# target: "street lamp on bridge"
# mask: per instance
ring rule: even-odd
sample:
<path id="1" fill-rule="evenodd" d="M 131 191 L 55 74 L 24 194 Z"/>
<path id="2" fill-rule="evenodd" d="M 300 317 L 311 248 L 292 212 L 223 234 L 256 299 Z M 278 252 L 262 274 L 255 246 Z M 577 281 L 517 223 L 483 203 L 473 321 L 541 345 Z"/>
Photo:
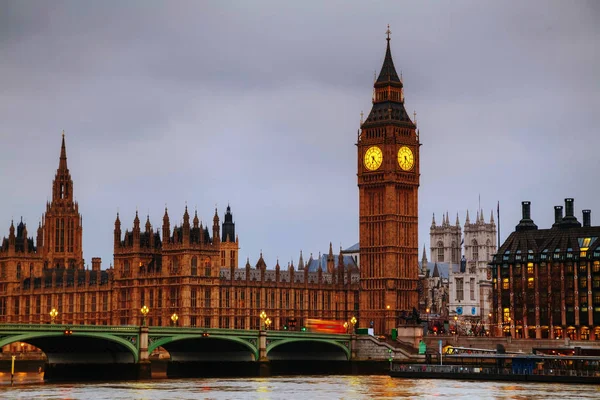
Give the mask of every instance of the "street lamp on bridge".
<path id="1" fill-rule="evenodd" d="M 149 309 L 145 304 L 141 309 L 140 311 L 143 317 L 142 320 L 142 325 L 145 326 L 146 324 L 146 317 L 149 312 Z"/>
<path id="2" fill-rule="evenodd" d="M 54 324 L 55 322 L 55 318 L 57 317 L 58 313 L 58 311 L 54 308 L 52 308 L 49 314 L 50 314 L 51 319 L 51 323 Z"/>
<path id="3" fill-rule="evenodd" d="M 355 316 L 352 316 L 351 320 L 350 321 L 351 325 L 352 323 L 352 333 L 355 333 L 355 326 L 357 322 L 357 320 Z"/>
<path id="4" fill-rule="evenodd" d="M 259 316 L 261 320 L 261 324 L 260 329 L 262 329 L 264 328 L 264 324 L 267 317 L 267 315 L 265 311 L 263 309 L 259 315 Z"/>
<path id="5" fill-rule="evenodd" d="M 428 307 L 426 308 L 427 320 L 427 330 L 426 334 L 428 337 L 429 333 L 429 318 L 430 308 Z"/>
<path id="6" fill-rule="evenodd" d="M 171 316 L 171 320 L 172 320 L 174 326 L 177 326 L 177 322 L 179 318 L 177 314 L 175 313 L 174 312 Z"/>
<path id="7" fill-rule="evenodd" d="M 264 321 L 266 330 L 268 330 L 270 325 L 271 325 L 272 322 L 270 318 L 267 317 Z"/>

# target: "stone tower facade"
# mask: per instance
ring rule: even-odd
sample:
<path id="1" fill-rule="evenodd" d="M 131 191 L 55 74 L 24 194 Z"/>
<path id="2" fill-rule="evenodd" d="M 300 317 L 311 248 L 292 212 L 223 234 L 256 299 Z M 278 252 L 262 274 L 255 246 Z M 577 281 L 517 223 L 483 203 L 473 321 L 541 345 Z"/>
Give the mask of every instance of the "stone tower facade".
<path id="1" fill-rule="evenodd" d="M 222 225 L 221 246 L 221 267 L 228 268 L 238 268 L 239 240 L 235 232 L 235 224 L 233 221 L 233 215 L 230 207 L 228 204 Z"/>
<path id="2" fill-rule="evenodd" d="M 442 221 L 441 225 L 436 225 L 435 214 L 433 217 L 430 229 L 430 249 L 431 261 L 437 263 L 458 264 L 461 256 L 461 240 L 462 236 L 460 223 L 457 215 L 455 224 L 450 224 L 448 213 L 442 216 Z"/>
<path id="3" fill-rule="evenodd" d="M 403 82 L 396 72 L 390 50 L 390 33 L 388 28 L 387 47 L 384 62 L 374 86 L 373 106 L 367 119 L 361 125 L 357 145 L 357 170 L 359 193 L 359 239 L 361 266 L 360 271 L 360 304 L 359 327 L 372 327 L 379 333 L 389 332 L 395 326 L 399 312 L 418 307 L 418 193 L 420 172 L 419 167 L 419 138 L 416 126 L 407 114 L 404 105 Z"/>
<path id="4" fill-rule="evenodd" d="M 66 147 L 63 132 L 59 165 L 53 182 L 52 201 L 46 205 L 46 211 L 42 218 L 42 234 L 37 243 L 38 249 L 45 261 L 45 268 L 52 267 L 75 269 L 84 269 L 82 243 L 82 221 L 77 202 L 74 201 L 73 181 L 67 166 Z"/>
<path id="5" fill-rule="evenodd" d="M 489 330 L 490 319 L 489 315 L 492 311 L 492 284 L 490 270 L 488 266 L 496 252 L 496 226 L 492 211 L 489 222 L 485 221 L 483 211 L 479 210 L 476 214 L 475 222 L 471 222 L 468 210 L 464 227 L 464 253 L 459 264 L 453 264 L 449 269 L 449 292 L 450 296 L 449 311 L 451 316 L 455 315 L 461 319 L 462 325 L 459 320 L 459 331 L 471 331 L 476 334 Z"/>

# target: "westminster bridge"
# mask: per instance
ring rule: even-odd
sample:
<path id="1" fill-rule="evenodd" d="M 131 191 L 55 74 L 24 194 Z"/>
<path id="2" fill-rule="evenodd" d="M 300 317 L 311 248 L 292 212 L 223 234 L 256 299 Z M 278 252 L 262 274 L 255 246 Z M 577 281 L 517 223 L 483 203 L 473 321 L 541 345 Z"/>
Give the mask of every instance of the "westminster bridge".
<path id="1" fill-rule="evenodd" d="M 381 363 L 389 358 L 402 359 L 411 358 L 410 349 L 397 348 L 370 336 L 346 334 L 332 334 L 302 331 L 242 330 L 212 328 L 77 325 L 44 324 L 0 324 L 0 348 L 11 343 L 18 342 L 30 344 L 42 350 L 46 356 L 45 379 L 71 379 L 86 378 L 109 379 L 129 379 L 150 378 L 152 369 L 149 355 L 160 347 L 169 353 L 170 357 L 167 366 L 167 376 L 197 376 L 217 374 L 246 375 L 269 375 L 273 373 L 303 373 L 302 369 L 294 371 L 294 367 L 303 367 L 309 372 L 317 372 L 321 368 L 347 373 L 352 373 L 356 366 L 371 362 Z"/>

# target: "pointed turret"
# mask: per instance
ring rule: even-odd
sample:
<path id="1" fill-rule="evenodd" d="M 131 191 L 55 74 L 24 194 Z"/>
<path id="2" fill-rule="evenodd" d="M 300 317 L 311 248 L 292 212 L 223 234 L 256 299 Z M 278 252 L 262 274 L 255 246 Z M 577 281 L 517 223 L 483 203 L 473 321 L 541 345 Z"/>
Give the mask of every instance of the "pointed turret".
<path id="1" fill-rule="evenodd" d="M 217 208 L 215 208 L 215 214 L 213 218 L 213 243 L 216 244 L 216 243 L 220 242 L 219 231 L 219 218 Z"/>
<path id="2" fill-rule="evenodd" d="M 41 221 L 40 220 L 39 225 L 37 231 L 37 241 L 36 239 L 37 251 L 40 253 L 42 253 L 43 245 L 44 247 L 43 238 L 43 231 L 41 223 Z"/>
<path id="3" fill-rule="evenodd" d="M 490 224 L 495 224 L 493 210 L 491 210 L 490 217 Z"/>
<path id="4" fill-rule="evenodd" d="M 459 216 L 457 211 L 456 217 L 456 221 L 455 225 L 458 227 L 460 227 Z"/>
<path id="5" fill-rule="evenodd" d="M 183 226 L 187 226 L 186 225 L 189 227 L 190 226 L 189 222 L 190 218 L 189 216 L 187 204 L 185 205 L 185 209 L 183 217 Z"/>
<path id="6" fill-rule="evenodd" d="M 300 252 L 300 256 L 298 264 L 298 270 L 304 270 L 304 263 L 303 259 L 302 250 Z"/>
<path id="7" fill-rule="evenodd" d="M 199 227 L 199 219 L 197 214 L 197 210 L 195 210 L 195 215 L 193 221 L 193 226 L 195 229 Z"/>
<path id="8" fill-rule="evenodd" d="M 149 234 L 152 230 L 151 224 L 149 218 L 149 214 L 147 214 L 147 219 L 145 225 L 145 232 Z"/>
<path id="9" fill-rule="evenodd" d="M 65 143 L 65 134 L 63 129 L 62 136 L 62 140 L 60 157 L 59 164 L 59 170 L 63 170 L 63 171 L 68 169 L 67 166 L 66 146 Z"/>
<path id="10" fill-rule="evenodd" d="M 233 218 L 230 205 L 228 204 L 224 218 L 224 221 L 222 225 L 222 234 L 221 238 L 223 242 L 233 242 L 236 240 L 235 229 L 235 223 L 233 222 Z"/>
<path id="11" fill-rule="evenodd" d="M 121 222 L 119 217 L 119 213 L 117 211 L 116 221 L 115 219 L 114 238 L 114 245 L 115 249 L 119 247 L 121 242 Z"/>
<path id="12" fill-rule="evenodd" d="M 329 273 L 333 273 L 334 267 L 334 257 L 332 249 L 332 243 L 330 242 L 329 250 L 326 263 L 327 270 Z"/>
<path id="13" fill-rule="evenodd" d="M 381 70 L 374 84 L 373 106 L 368 117 L 362 125 L 363 129 L 368 127 L 391 123 L 399 125 L 407 126 L 414 129 L 415 126 L 408 115 L 404 107 L 403 83 L 395 68 L 391 53 L 390 42 L 390 36 L 391 32 L 388 25 L 386 52 Z"/>
<path id="14" fill-rule="evenodd" d="M 344 278 L 345 273 L 345 269 L 344 258 L 342 251 L 343 251 L 341 246 L 340 245 L 340 250 L 338 256 L 337 270 L 338 274 L 338 281 L 339 285 L 344 283 L 345 276 Z"/>
<path id="15" fill-rule="evenodd" d="M 391 32 L 388 24 L 388 30 L 386 31 L 387 37 L 386 39 L 387 43 L 386 52 L 383 64 L 379 75 L 375 83 L 394 83 L 402 85 L 401 79 L 399 77 L 396 71 L 391 54 L 390 43 L 391 38 L 390 37 Z"/>
<path id="16" fill-rule="evenodd" d="M 423 253 L 421 263 L 421 273 L 422 275 L 426 275 L 427 271 L 427 266 L 428 262 L 426 254 L 426 247 L 424 242 Z"/>
<path id="17" fill-rule="evenodd" d="M 465 225 L 469 225 L 470 223 L 469 212 L 467 209 L 466 216 Z"/>
<path id="18" fill-rule="evenodd" d="M 167 244 L 170 240 L 171 233 L 170 232 L 170 221 L 168 213 L 167 207 L 165 207 L 165 212 L 163 218 L 163 228 L 162 226 L 163 234 L 163 243 Z"/>
<path id="19" fill-rule="evenodd" d="M 434 268 L 434 272 L 433 270 L 432 277 L 435 278 L 439 278 L 440 276 L 440 275 L 437 263 L 435 263 Z"/>
<path id="20" fill-rule="evenodd" d="M 73 183 L 67 165 L 67 161 L 65 139 L 64 131 L 63 130 L 59 164 L 53 184 L 53 189 L 52 204 L 57 202 L 61 203 L 64 201 L 69 202 L 73 202 Z"/>
<path id="21" fill-rule="evenodd" d="M 183 217 L 182 232 L 182 238 L 183 243 L 187 245 L 188 244 L 190 243 L 190 219 L 188 211 L 187 204 L 186 204 L 184 213 Z"/>
<path id="22" fill-rule="evenodd" d="M 132 230 L 133 238 L 133 246 L 135 247 L 140 245 L 140 222 L 138 214 L 138 212 L 136 209 L 136 215 L 135 215 L 133 231 Z"/>

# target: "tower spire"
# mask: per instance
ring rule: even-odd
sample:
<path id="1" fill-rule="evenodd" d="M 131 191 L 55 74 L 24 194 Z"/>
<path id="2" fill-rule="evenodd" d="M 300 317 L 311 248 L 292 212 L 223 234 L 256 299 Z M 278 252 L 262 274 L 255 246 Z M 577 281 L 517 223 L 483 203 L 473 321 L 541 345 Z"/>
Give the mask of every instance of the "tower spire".
<path id="1" fill-rule="evenodd" d="M 400 79 L 396 71 L 391 54 L 390 43 L 391 38 L 390 37 L 391 32 L 388 24 L 388 28 L 386 32 L 387 38 L 386 37 L 387 45 L 386 52 L 383 65 L 379 75 L 375 83 L 388 82 L 394 82 L 401 83 Z"/>
<path id="2" fill-rule="evenodd" d="M 65 146 L 65 133 L 63 129 L 62 134 L 62 140 L 60 157 L 59 166 L 59 170 L 63 171 L 67 169 L 66 144 Z"/>

